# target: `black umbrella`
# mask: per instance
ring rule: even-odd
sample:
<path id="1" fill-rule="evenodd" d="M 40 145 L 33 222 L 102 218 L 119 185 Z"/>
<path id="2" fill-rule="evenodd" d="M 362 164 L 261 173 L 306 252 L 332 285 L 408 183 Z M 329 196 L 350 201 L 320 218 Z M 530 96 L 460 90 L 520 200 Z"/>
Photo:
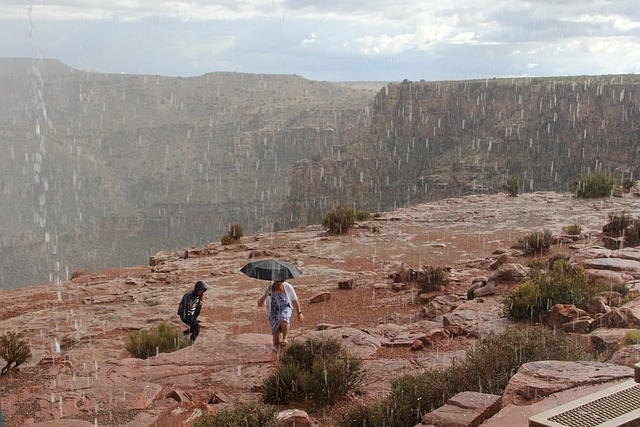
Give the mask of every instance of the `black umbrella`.
<path id="1" fill-rule="evenodd" d="M 290 263 L 275 259 L 261 259 L 259 260 L 253 261 L 244 266 L 240 271 L 250 277 L 263 280 L 282 281 L 296 277 L 302 274 L 302 273 L 297 267 Z"/>

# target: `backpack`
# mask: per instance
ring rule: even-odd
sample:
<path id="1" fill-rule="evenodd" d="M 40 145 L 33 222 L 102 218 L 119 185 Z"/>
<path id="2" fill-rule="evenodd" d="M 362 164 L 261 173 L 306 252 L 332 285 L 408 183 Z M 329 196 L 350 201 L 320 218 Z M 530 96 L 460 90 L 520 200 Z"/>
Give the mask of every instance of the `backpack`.
<path id="1" fill-rule="evenodd" d="M 189 301 L 191 300 L 190 295 L 192 291 L 186 292 L 183 296 L 179 305 L 177 313 L 181 319 L 185 319 L 188 309 Z"/>

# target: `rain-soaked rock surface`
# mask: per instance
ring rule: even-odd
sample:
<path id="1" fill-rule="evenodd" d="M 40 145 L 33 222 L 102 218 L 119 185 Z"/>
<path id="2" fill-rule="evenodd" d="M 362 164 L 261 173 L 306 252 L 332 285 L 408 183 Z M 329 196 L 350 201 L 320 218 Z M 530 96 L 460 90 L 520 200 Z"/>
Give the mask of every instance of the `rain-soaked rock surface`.
<path id="1" fill-rule="evenodd" d="M 244 237 L 237 243 L 223 246 L 215 242 L 203 247 L 157 253 L 146 266 L 90 272 L 61 283 L 3 291 L 0 295 L 0 331 L 24 332 L 34 356 L 16 372 L 0 378 L 0 395 L 5 426 L 46 425 L 188 426 L 207 413 L 214 413 L 237 402 L 261 402 L 261 385 L 277 364 L 264 308 L 257 307 L 257 300 L 267 283 L 247 277 L 239 271 L 252 258 L 273 257 L 292 262 L 304 272 L 292 281 L 301 302 L 305 320 L 293 319 L 290 341 L 328 335 L 337 339 L 362 360 L 368 376 L 357 400 L 371 401 L 388 393 L 392 377 L 450 366 L 484 333 L 518 326 L 502 316 L 501 298 L 526 277 L 529 259 L 511 248 L 524 234 L 548 228 L 557 238 L 548 256 L 560 256 L 600 273 L 593 276 L 616 283 L 638 286 L 632 262 L 638 262 L 636 249 L 610 250 L 602 245 L 602 227 L 610 213 L 640 213 L 640 200 L 632 197 L 591 200 L 576 199 L 571 194 L 531 193 L 512 198 L 503 194 L 472 196 L 419 205 L 388 213 L 358 224 L 345 236 L 328 235 L 319 225 Z M 453 408 L 444 408 L 426 421 L 441 420 L 436 425 L 526 425 L 527 417 L 542 410 L 551 398 L 556 403 L 633 376 L 632 366 L 640 357 L 637 346 L 622 347 L 620 341 L 640 320 L 640 303 L 633 300 L 622 301 L 611 292 L 593 303 L 593 310 L 583 312 L 569 306 L 554 307 L 553 321 L 589 348 L 597 349 L 608 358 L 598 364 L 546 361 L 525 366 L 515 375 L 503 397 L 468 393 L 452 398 Z M 131 332 L 154 329 L 162 320 L 183 329 L 176 312 L 179 299 L 199 279 L 209 286 L 200 318 L 203 330 L 193 346 L 171 353 L 162 353 L 144 360 L 131 357 L 124 346 Z M 427 266 L 442 266 L 449 271 L 450 284 L 426 295 L 412 282 L 397 282 L 398 275 Z M 335 420 L 326 412 L 298 406 L 280 416 L 311 425 L 332 426 Z M 573 239 L 563 239 L 562 226 L 580 224 L 583 233 Z M 472 285 L 491 282 L 491 291 L 469 299 Z M 459 424 L 446 420 L 447 414 L 456 414 Z"/>

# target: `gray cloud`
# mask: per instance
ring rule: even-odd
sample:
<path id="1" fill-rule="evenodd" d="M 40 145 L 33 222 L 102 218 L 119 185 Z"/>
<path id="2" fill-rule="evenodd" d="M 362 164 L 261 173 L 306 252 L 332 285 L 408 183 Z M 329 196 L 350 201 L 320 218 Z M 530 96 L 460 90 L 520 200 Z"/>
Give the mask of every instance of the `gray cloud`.
<path id="1" fill-rule="evenodd" d="M 0 57 L 39 56 L 58 59 L 77 68 L 94 71 L 193 76 L 215 71 L 296 74 L 310 79 L 336 81 L 361 80 L 381 81 L 458 79 L 515 76 L 578 75 L 640 72 L 640 53 L 635 47 L 640 43 L 640 11 L 635 0 L 594 0 L 589 2 L 566 0 L 496 2 L 486 0 L 433 2 L 376 0 L 364 3 L 360 1 L 262 0 L 232 0 L 222 1 L 188 0 L 178 3 L 152 1 L 54 0 L 45 5 L 26 6 L 13 0 L 0 0 L 4 12 L 0 20 Z"/>

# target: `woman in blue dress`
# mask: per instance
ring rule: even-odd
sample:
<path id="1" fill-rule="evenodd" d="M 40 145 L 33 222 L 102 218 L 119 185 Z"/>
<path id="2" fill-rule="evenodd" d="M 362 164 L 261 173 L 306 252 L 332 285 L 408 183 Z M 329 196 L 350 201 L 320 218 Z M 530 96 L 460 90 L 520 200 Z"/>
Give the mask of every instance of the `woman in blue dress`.
<path id="1" fill-rule="evenodd" d="M 272 332 L 274 349 L 288 344 L 288 335 L 290 328 L 290 319 L 293 313 L 297 313 L 299 321 L 302 321 L 304 318 L 297 295 L 292 285 L 285 281 L 273 281 L 263 292 L 258 301 L 258 306 L 261 307 L 266 304 L 266 308 Z"/>

